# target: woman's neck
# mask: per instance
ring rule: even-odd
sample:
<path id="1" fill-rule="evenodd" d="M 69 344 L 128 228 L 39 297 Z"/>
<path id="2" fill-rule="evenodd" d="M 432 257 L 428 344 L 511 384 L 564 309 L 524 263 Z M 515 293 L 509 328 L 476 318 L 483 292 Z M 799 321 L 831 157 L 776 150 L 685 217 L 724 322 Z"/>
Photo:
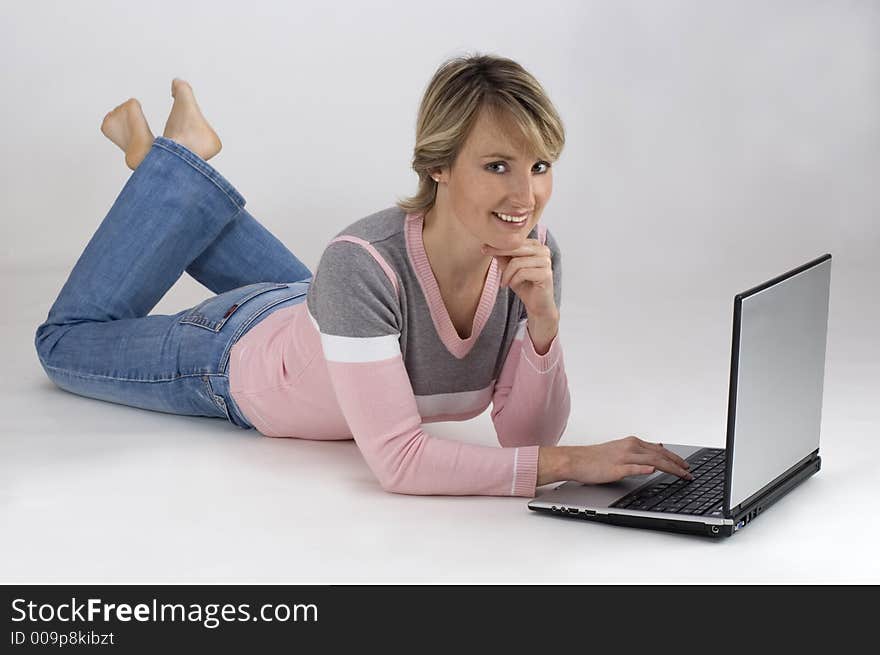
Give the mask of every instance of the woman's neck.
<path id="1" fill-rule="evenodd" d="M 482 289 L 493 258 L 483 254 L 480 250 L 481 244 L 477 243 L 471 234 L 465 231 L 453 217 L 440 213 L 436 205 L 424 214 L 422 237 L 423 245 L 436 279 L 442 289 L 457 290 Z"/>

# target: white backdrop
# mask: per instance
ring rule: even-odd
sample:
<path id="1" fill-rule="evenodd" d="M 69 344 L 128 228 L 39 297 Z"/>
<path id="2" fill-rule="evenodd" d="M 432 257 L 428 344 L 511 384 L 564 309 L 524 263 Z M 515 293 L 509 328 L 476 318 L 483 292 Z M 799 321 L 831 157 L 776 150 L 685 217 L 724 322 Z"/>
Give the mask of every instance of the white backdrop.
<path id="1" fill-rule="evenodd" d="M 558 109 L 567 129 L 566 149 L 554 168 L 554 195 L 543 216 L 562 247 L 564 268 L 561 335 L 572 394 L 572 415 L 562 445 L 597 442 L 634 434 L 656 441 L 724 445 L 733 295 L 829 251 L 834 257 L 822 434 L 823 470 L 812 482 L 810 503 L 828 498 L 830 482 L 845 486 L 852 475 L 875 478 L 880 312 L 877 308 L 880 184 L 880 4 L 873 2 L 555 1 L 335 2 L 175 2 L 130 3 L 5 2 L 0 27 L 2 74 L 2 269 L 8 308 L 2 323 L 10 375 L 3 380 L 5 428 L 0 460 L 3 526 L 47 530 L 21 502 L 24 492 L 41 493 L 37 473 L 48 458 L 77 451 L 75 415 L 151 422 L 156 432 L 217 430 L 213 422 L 161 416 L 68 395 L 49 384 L 33 352 L 33 335 L 77 258 L 131 173 L 118 149 L 98 131 L 105 113 L 131 96 L 140 99 L 154 134 L 160 135 L 171 104 L 170 79 L 180 76 L 191 83 L 204 113 L 225 145 L 212 163 L 247 198 L 247 208 L 313 269 L 328 239 L 346 225 L 414 191 L 417 177 L 409 168 L 418 102 L 435 69 L 448 57 L 477 52 L 512 57 L 538 77 Z M 41 579 L 35 558 L 15 576 L 4 562 L 0 577 L 27 580 L 98 579 L 87 563 L 59 565 Z M 468 423 L 431 425 L 431 434 L 492 444 L 491 425 L 486 414 Z M 154 311 L 174 313 L 207 297 L 208 291 L 184 276 Z M 866 542 L 847 572 L 824 571 L 830 581 L 880 576 Z M 587 545 L 596 533 L 634 540 L 636 531 L 565 525 L 554 530 Z M 533 518 L 519 498 L 505 500 L 513 524 Z M 122 563 L 103 579 L 130 579 L 149 570 Z M 34 545 L 22 540 L 10 554 L 27 562 Z M 256 581 L 261 575 L 234 565 L 226 574 Z M 59 512 L 58 497 L 46 491 L 45 516 Z M 307 454 L 322 444 L 271 444 Z M 373 490 L 366 468 L 356 457 L 349 463 Z M 809 492 L 798 490 L 785 507 L 803 506 Z M 784 580 L 802 579 L 810 567 L 779 573 Z M 218 579 L 210 564 L 188 579 Z M 322 475 L 330 484 L 338 475 L 329 461 Z M 315 580 L 289 568 L 289 582 Z M 815 512 L 808 508 L 791 524 L 802 526 Z M 410 499 L 409 508 L 438 499 Z M 464 510 L 448 510 L 450 524 Z"/>

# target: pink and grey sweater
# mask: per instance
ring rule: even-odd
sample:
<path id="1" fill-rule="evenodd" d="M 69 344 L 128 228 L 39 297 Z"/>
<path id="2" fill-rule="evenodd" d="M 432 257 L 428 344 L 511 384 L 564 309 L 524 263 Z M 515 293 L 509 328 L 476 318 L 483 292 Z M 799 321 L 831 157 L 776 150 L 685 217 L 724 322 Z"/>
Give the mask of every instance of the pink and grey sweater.
<path id="1" fill-rule="evenodd" d="M 538 447 L 556 445 L 569 421 L 570 397 L 558 333 L 545 355 L 537 354 L 528 332 L 525 307 L 510 288 L 499 289 L 501 271 L 493 258 L 468 339 L 460 338 L 446 310 L 422 242 L 423 216 L 392 207 L 362 218 L 337 234 L 325 248 L 304 303 L 279 309 L 249 330 L 232 348 L 229 367 L 230 391 L 240 410 L 259 432 L 268 436 L 331 440 L 353 438 L 384 490 L 408 494 L 535 496 Z M 471 444 L 434 437 L 421 428 L 423 423 L 470 419 L 482 413 L 492 402 L 492 419 L 501 448 Z M 561 252 L 546 226 L 538 224 L 529 235 L 551 248 L 555 302 L 561 310 Z"/>

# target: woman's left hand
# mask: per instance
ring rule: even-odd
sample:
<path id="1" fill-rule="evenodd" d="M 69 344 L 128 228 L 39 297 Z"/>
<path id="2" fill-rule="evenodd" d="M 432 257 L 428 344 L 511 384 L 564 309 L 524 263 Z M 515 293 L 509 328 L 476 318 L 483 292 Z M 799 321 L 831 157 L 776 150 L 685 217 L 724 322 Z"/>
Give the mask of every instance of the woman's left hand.
<path id="1" fill-rule="evenodd" d="M 502 275 L 500 283 L 500 287 L 509 286 L 525 305 L 528 316 L 537 319 L 558 319 L 558 309 L 555 302 L 550 248 L 535 239 L 526 239 L 521 246 L 513 250 L 501 250 L 484 243 L 481 250 L 486 254 L 491 254 L 499 263 Z"/>

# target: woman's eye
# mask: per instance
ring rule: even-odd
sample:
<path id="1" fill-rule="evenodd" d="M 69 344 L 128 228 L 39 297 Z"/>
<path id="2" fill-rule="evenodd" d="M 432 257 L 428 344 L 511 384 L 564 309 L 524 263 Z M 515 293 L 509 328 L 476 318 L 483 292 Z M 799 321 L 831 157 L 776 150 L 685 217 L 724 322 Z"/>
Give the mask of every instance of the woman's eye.
<path id="1" fill-rule="evenodd" d="M 547 162 L 541 161 L 536 164 L 536 166 L 544 166 L 545 168 L 540 173 L 546 173 L 552 165 Z M 491 168 L 497 166 L 502 166 L 506 168 L 507 164 L 503 162 L 496 162 L 491 164 L 486 167 L 492 170 L 498 170 Z"/>

